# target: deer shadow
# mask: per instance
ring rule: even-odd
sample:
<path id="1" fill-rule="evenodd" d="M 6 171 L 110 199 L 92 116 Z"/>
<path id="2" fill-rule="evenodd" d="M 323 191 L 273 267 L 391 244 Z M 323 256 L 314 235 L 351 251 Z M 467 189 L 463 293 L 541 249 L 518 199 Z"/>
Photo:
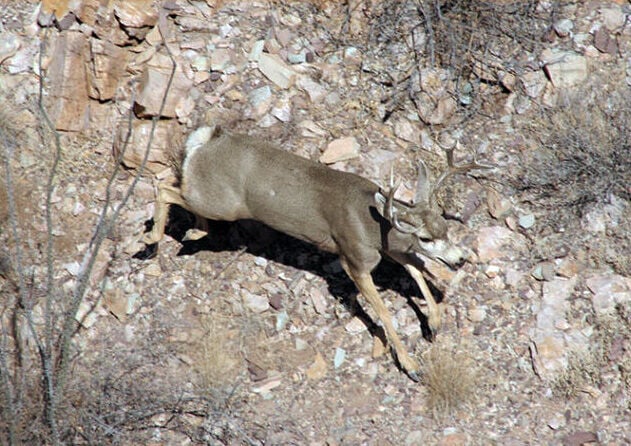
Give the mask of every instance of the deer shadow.
<path id="1" fill-rule="evenodd" d="M 307 271 L 324 279 L 327 284 L 328 291 L 354 315 L 358 317 L 366 326 L 371 334 L 380 337 L 385 343 L 385 334 L 382 328 L 375 323 L 357 301 L 358 291 L 355 285 L 342 269 L 337 255 L 322 251 L 310 244 L 275 230 L 264 224 L 253 220 L 241 220 L 234 222 L 208 220 L 208 236 L 195 241 L 183 240 L 187 231 L 195 226 L 195 216 L 176 205 L 171 205 L 169 212 L 169 219 L 164 232 L 182 244 L 177 256 L 193 255 L 201 251 L 221 252 L 242 250 L 253 255 L 303 271 Z M 420 289 L 402 266 L 384 256 L 382 260 L 372 273 L 375 284 L 381 292 L 389 290 L 405 297 L 418 318 L 423 338 L 432 341 L 433 334 L 429 327 L 427 318 L 413 298 L 422 296 Z M 156 243 L 135 254 L 134 258 L 143 260 L 154 257 L 158 251 Z M 437 302 L 443 301 L 443 293 L 428 281 L 428 285 Z M 145 222 L 146 230 L 150 230 L 153 225 L 153 219 Z"/>

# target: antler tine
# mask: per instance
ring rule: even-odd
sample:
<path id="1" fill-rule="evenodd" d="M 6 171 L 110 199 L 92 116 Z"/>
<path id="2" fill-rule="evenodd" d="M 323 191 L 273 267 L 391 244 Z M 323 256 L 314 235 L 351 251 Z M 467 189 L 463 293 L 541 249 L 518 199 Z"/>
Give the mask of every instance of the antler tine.
<path id="1" fill-rule="evenodd" d="M 491 169 L 496 166 L 478 163 L 474 152 L 473 160 L 472 162 L 464 164 L 458 166 L 454 165 L 453 155 L 454 147 L 450 148 L 445 150 L 447 158 L 448 169 L 446 170 L 440 175 L 435 184 L 432 191 L 432 195 L 435 193 L 446 179 L 455 174 L 462 173 L 475 169 Z M 456 147 L 460 148 L 460 143 L 456 142 Z"/>
<path id="2" fill-rule="evenodd" d="M 389 221 L 393 221 L 395 214 L 393 210 L 394 196 L 396 192 L 400 185 L 400 180 L 397 181 L 395 185 L 392 185 L 393 177 L 391 177 L 391 187 L 388 193 L 386 202 L 384 208 L 384 213 Z"/>
<path id="3" fill-rule="evenodd" d="M 417 230 L 415 228 L 409 229 L 405 228 L 399 223 L 397 214 L 394 210 L 394 196 L 401 183 L 399 179 L 395 185 L 390 188 L 384 208 L 384 214 L 389 222 L 393 225 L 394 228 L 403 233 L 410 234 L 415 232 Z M 392 182 L 392 176 L 391 179 Z"/>

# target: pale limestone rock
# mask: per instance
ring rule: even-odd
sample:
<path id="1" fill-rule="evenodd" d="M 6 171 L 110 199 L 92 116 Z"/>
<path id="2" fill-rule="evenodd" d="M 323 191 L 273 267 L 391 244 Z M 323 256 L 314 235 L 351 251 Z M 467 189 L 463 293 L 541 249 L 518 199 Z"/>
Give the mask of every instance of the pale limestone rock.
<path id="1" fill-rule="evenodd" d="M 574 24 L 572 20 L 565 18 L 556 21 L 553 25 L 554 30 L 559 37 L 566 37 L 570 35 L 574 27 Z"/>
<path id="2" fill-rule="evenodd" d="M 228 49 L 222 48 L 213 50 L 211 54 L 210 59 L 210 70 L 220 72 L 225 72 L 228 67 L 232 65 L 232 51 Z"/>
<path id="3" fill-rule="evenodd" d="M 484 263 L 489 262 L 495 259 L 513 259 L 517 257 L 526 250 L 526 242 L 525 237 L 506 228 L 499 226 L 482 227 L 478 232 L 477 245 L 477 252 L 480 262 Z"/>
<path id="4" fill-rule="evenodd" d="M 359 156 L 360 144 L 354 137 L 346 137 L 344 138 L 336 139 L 329 144 L 320 158 L 320 162 L 327 164 L 331 164 L 336 162 L 348 160 Z"/>
<path id="5" fill-rule="evenodd" d="M 311 102 L 315 104 L 321 103 L 324 99 L 328 93 L 326 89 L 321 85 L 313 80 L 307 75 L 302 75 L 297 77 L 296 82 L 297 88 L 303 91 L 308 95 Z"/>
<path id="6" fill-rule="evenodd" d="M 158 17 L 158 10 L 153 6 L 157 3 L 153 0 L 117 0 L 114 4 L 114 12 L 120 23 L 126 27 L 137 28 L 152 27 L 157 23 Z"/>
<path id="7" fill-rule="evenodd" d="M 252 108 L 251 115 L 252 118 L 257 119 L 262 116 L 266 114 L 269 110 L 272 104 L 272 94 L 270 86 L 265 86 L 252 90 L 248 95 L 248 100 Z"/>
<path id="8" fill-rule="evenodd" d="M 567 366 L 567 356 L 569 352 L 581 347 L 581 343 L 586 343 L 584 337 L 572 332 L 567 333 L 558 327 L 568 327 L 566 316 L 566 312 L 569 306 L 568 300 L 574 291 L 577 283 L 577 277 L 567 280 L 559 278 L 543 284 L 542 301 L 536 316 L 536 324 L 532 338 L 531 353 L 535 370 L 538 375 L 547 378 L 552 376 Z"/>
<path id="9" fill-rule="evenodd" d="M 244 289 L 242 292 L 244 304 L 247 308 L 256 313 L 262 313 L 266 311 L 270 308 L 268 298 L 265 296 L 251 293 Z"/>
<path id="10" fill-rule="evenodd" d="M 544 64 L 544 69 L 553 85 L 558 88 L 565 88 L 574 86 L 584 81 L 587 77 L 588 72 L 587 61 L 585 57 L 572 51 L 545 50 L 541 55 L 541 59 Z"/>
<path id="11" fill-rule="evenodd" d="M 172 65 L 170 58 L 164 55 L 156 53 L 147 63 L 143 71 L 138 88 L 138 94 L 136 100 L 136 112 L 139 117 L 152 117 L 158 115 L 163 98 L 167 88 L 169 77 L 171 73 Z M 178 63 L 163 112 L 161 116 L 173 118 L 177 116 L 176 111 L 176 107 L 180 101 L 186 98 L 193 85 L 193 81 L 184 74 L 181 68 L 182 64 Z"/>
<path id="12" fill-rule="evenodd" d="M 140 166 L 148 144 L 152 125 L 151 121 L 137 120 L 132 123 L 132 133 L 127 147 L 125 149 L 125 137 L 127 133 L 127 129 L 126 125 L 120 125 L 114 143 L 113 151 L 115 156 L 119 156 L 121 151 L 125 150 L 122 161 L 125 166 L 136 169 Z M 169 165 L 169 158 L 168 153 L 174 147 L 179 147 L 175 141 L 180 131 L 177 125 L 174 121 L 159 121 L 157 124 L 147 162 L 145 167 L 149 172 L 156 173 L 166 169 Z"/>
<path id="13" fill-rule="evenodd" d="M 50 104 L 49 110 L 56 129 L 68 131 L 81 131 L 88 126 L 89 112 L 88 89 L 85 55 L 89 54 L 87 37 L 80 32 L 66 31 L 61 33 L 56 43 L 48 73 L 51 85 L 49 98 Z"/>
<path id="14" fill-rule="evenodd" d="M 96 39 L 90 40 L 92 58 L 88 72 L 88 85 L 90 97 L 102 101 L 108 100 L 113 98 L 123 75 L 127 60 L 128 53 L 121 48 L 108 42 Z"/>
<path id="15" fill-rule="evenodd" d="M 323 292 L 318 288 L 313 288 L 310 294 L 311 300 L 314 308 L 317 314 L 326 314 L 327 310 L 327 305 L 326 298 Z"/>
<path id="16" fill-rule="evenodd" d="M 327 367 L 326 362 L 320 353 L 316 352 L 313 363 L 311 365 L 306 371 L 307 378 L 311 380 L 319 380 L 325 377 L 327 372 Z"/>
<path id="17" fill-rule="evenodd" d="M 269 80 L 282 89 L 287 89 L 293 85 L 296 74 L 288 65 L 284 63 L 278 55 L 265 53 L 261 53 L 258 60 L 259 69 Z"/>
<path id="18" fill-rule="evenodd" d="M 527 95 L 531 98 L 537 98 L 541 95 L 544 90 L 546 86 L 548 81 L 545 75 L 542 70 L 538 70 L 525 73 L 520 77 L 522 84 Z"/>
<path id="19" fill-rule="evenodd" d="M 0 35 L 0 64 L 5 60 L 11 57 L 16 54 L 21 45 L 19 39 L 16 35 L 8 32 Z"/>
<path id="20" fill-rule="evenodd" d="M 587 286 L 594 295 L 592 299 L 592 303 L 596 314 L 601 315 L 614 313 L 617 305 L 631 302 L 631 279 L 616 274 L 608 273 L 595 275 L 586 280 Z"/>
<path id="21" fill-rule="evenodd" d="M 628 12 L 623 11 L 623 8 L 617 7 L 603 7 L 600 11 L 601 17 L 606 28 L 613 31 L 617 31 L 624 26 L 628 17 Z"/>
<path id="22" fill-rule="evenodd" d="M 493 188 L 489 188 L 486 195 L 487 201 L 487 207 L 490 215 L 495 219 L 500 219 L 506 216 L 510 213 L 512 209 L 512 205 L 510 201 L 506 198 L 502 196 Z"/>
<path id="23" fill-rule="evenodd" d="M 291 102 L 289 98 L 280 98 L 274 106 L 269 112 L 280 121 L 285 123 L 291 121 L 292 116 L 291 111 Z"/>
<path id="24" fill-rule="evenodd" d="M 412 124 L 409 120 L 405 119 L 401 119 L 396 121 L 394 125 L 394 132 L 397 137 L 411 143 L 416 144 L 420 144 L 420 129 L 418 123 L 416 125 Z"/>

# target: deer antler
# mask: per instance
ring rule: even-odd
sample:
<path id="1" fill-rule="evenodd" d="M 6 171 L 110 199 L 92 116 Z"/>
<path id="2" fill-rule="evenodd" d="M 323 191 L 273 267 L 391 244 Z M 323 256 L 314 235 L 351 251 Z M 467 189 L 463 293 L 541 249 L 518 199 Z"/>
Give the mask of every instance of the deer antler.
<path id="1" fill-rule="evenodd" d="M 415 233 L 417 229 L 413 227 L 409 228 L 405 228 L 399 223 L 397 214 L 394 208 L 394 196 L 396 192 L 400 185 L 400 180 L 395 185 L 391 187 L 388 193 L 386 202 L 384 208 L 384 214 L 388 220 L 393 226 L 397 230 L 405 234 L 410 234 Z M 391 182 L 392 184 L 392 177 Z"/>
<path id="2" fill-rule="evenodd" d="M 439 177 L 432 188 L 431 197 L 434 198 L 436 192 L 448 177 L 458 173 L 464 173 L 470 170 L 477 169 L 491 169 L 496 166 L 491 165 L 481 164 L 476 160 L 475 153 L 472 162 L 464 164 L 458 166 L 454 165 L 454 157 L 453 159 L 454 146 L 445 149 L 448 167 Z M 460 148 L 460 144 L 458 141 L 455 146 Z"/>

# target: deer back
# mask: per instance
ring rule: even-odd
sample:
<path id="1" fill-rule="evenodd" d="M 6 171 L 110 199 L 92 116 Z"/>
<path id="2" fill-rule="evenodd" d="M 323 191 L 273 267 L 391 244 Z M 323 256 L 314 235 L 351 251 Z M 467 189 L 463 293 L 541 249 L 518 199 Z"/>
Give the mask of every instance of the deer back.
<path id="1" fill-rule="evenodd" d="M 181 186 L 182 196 L 193 212 L 206 218 L 220 220 L 253 219 L 262 222 L 275 229 L 314 244 L 327 251 L 336 252 L 349 246 L 364 244 L 376 248 L 381 246 L 380 216 L 375 212 L 373 198 L 379 189 L 377 185 L 357 175 L 332 169 L 318 163 L 282 150 L 258 138 L 205 130 L 203 134 L 189 137 L 181 172 Z"/>

